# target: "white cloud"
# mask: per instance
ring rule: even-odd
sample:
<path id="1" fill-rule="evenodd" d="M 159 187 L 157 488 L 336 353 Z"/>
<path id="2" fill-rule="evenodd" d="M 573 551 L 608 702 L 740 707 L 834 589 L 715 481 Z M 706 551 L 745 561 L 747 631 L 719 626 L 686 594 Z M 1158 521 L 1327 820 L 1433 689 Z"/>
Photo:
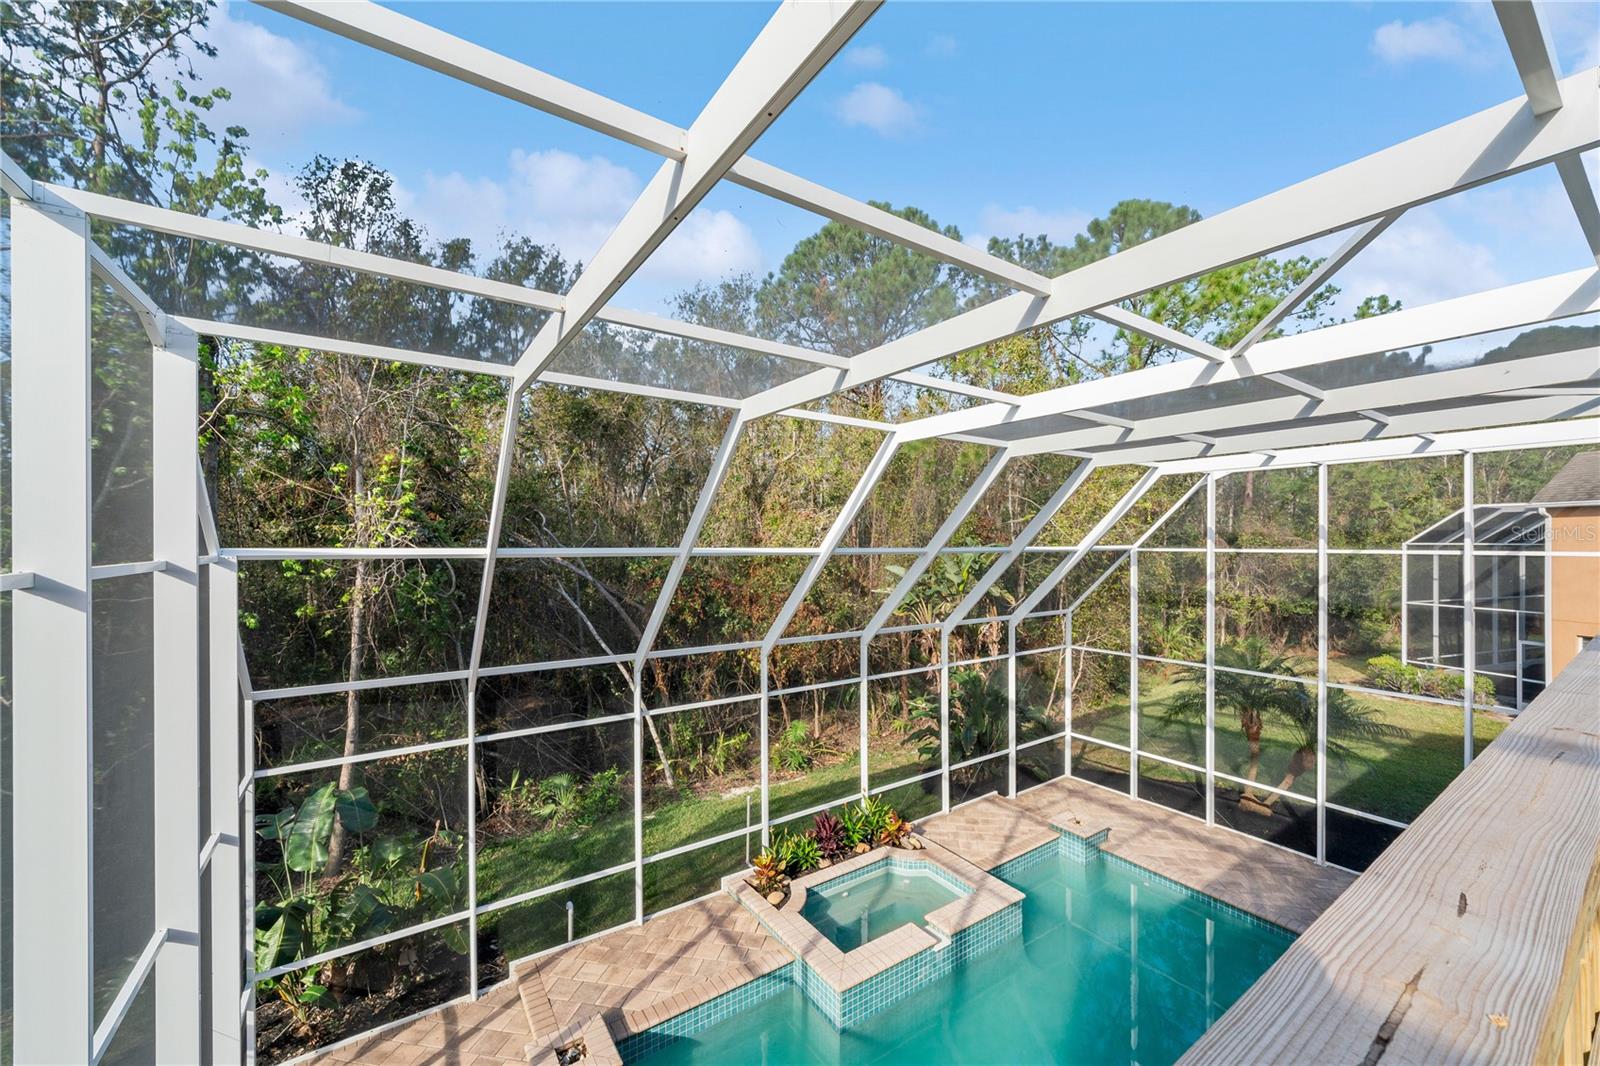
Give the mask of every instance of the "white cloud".
<path id="1" fill-rule="evenodd" d="M 661 282 L 680 283 L 719 279 L 732 274 L 759 271 L 763 264 L 761 252 L 754 235 L 744 223 L 729 211 L 698 208 L 688 216 L 650 258 L 640 272 L 642 278 Z"/>
<path id="2" fill-rule="evenodd" d="M 969 238 L 969 242 L 979 247 L 985 246 L 990 235 L 1009 238 L 1019 235 L 1034 236 L 1043 233 L 1057 243 L 1067 242 L 1082 231 L 1092 216 L 1086 212 L 1072 210 L 1046 211 L 1030 205 L 1007 209 L 991 203 L 983 206 L 979 216 L 979 231 Z"/>
<path id="3" fill-rule="evenodd" d="M 899 137 L 914 131 L 919 125 L 919 110 L 897 90 L 876 82 L 861 82 L 836 103 L 836 114 L 847 126 L 864 126 L 886 137 Z"/>
<path id="4" fill-rule="evenodd" d="M 505 233 L 525 235 L 538 242 L 555 245 L 569 261 L 589 261 L 634 201 L 644 184 L 635 172 L 600 155 L 584 157 L 558 149 L 530 151 L 516 149 L 509 155 L 503 176 L 470 176 L 457 172 L 424 175 L 420 189 L 399 189 L 400 205 L 424 223 L 434 238 L 468 236 L 483 255 L 490 254 Z M 709 279 L 762 268 L 762 256 L 755 236 L 744 223 L 728 211 L 699 209 L 689 215 L 640 273 L 663 283 Z"/>
<path id="5" fill-rule="evenodd" d="M 1540 13 L 1558 53 L 1564 70 L 1568 73 L 1589 69 L 1600 64 L 1600 8 L 1591 3 L 1574 2 L 1540 4 Z"/>
<path id="6" fill-rule="evenodd" d="M 296 133 L 306 126 L 350 121 L 361 113 L 339 97 L 323 64 L 306 48 L 255 23 L 234 18 L 226 2 L 215 9 L 202 36 L 219 52 L 215 59 L 198 56 L 194 65 L 207 84 L 221 85 L 231 91 L 231 99 L 219 104 L 214 112 L 218 125 L 242 125 L 257 137 L 266 138 Z"/>
<path id="7" fill-rule="evenodd" d="M 881 45 L 873 44 L 854 46 L 847 50 L 841 58 L 845 64 L 860 69 L 881 69 L 888 64 L 888 54 Z"/>
<path id="8" fill-rule="evenodd" d="M 1397 20 L 1386 23 L 1375 31 L 1371 44 L 1372 51 L 1386 62 L 1398 64 L 1420 59 L 1457 60 L 1469 57 L 1473 51 L 1460 25 L 1445 16 L 1409 22 Z"/>
<path id="9" fill-rule="evenodd" d="M 1505 283 L 1494 254 L 1486 244 L 1463 237 L 1435 204 L 1412 209 L 1352 261 L 1334 279 L 1351 306 L 1366 296 L 1384 293 L 1412 307 L 1494 288 Z"/>
<path id="10" fill-rule="evenodd" d="M 930 37 L 924 48 L 924 54 L 930 58 L 949 58 L 955 56 L 958 50 L 958 41 L 954 36 L 947 34 L 936 34 Z"/>
<path id="11" fill-rule="evenodd" d="M 1374 54 L 1388 63 L 1399 65 L 1421 60 L 1445 62 L 1476 68 L 1495 66 L 1510 70 L 1510 55 L 1503 32 L 1489 4 L 1468 2 L 1452 5 L 1446 14 L 1410 22 L 1394 20 L 1377 28 L 1370 45 Z M 1540 4 L 1540 16 L 1556 50 L 1563 70 L 1570 73 L 1600 65 L 1600 6 L 1582 2 L 1555 2 Z"/>

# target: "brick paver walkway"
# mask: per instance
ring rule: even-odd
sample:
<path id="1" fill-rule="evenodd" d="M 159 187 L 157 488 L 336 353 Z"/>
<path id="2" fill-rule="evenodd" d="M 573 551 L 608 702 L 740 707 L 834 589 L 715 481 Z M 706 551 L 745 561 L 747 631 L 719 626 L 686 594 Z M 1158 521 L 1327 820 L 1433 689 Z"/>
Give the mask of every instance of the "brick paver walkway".
<path id="1" fill-rule="evenodd" d="M 1015 801 L 1022 808 L 1076 834 L 1087 837 L 1105 828 L 1111 831 L 1102 849 L 1295 932 L 1302 931 L 1348 887 L 1355 875 L 1330 867 L 1318 866 L 1312 859 L 1202 822 L 1151 802 L 1143 802 L 1080 779 L 1063 778 L 1027 791 Z"/>
<path id="2" fill-rule="evenodd" d="M 532 961 L 518 971 L 525 1005 L 534 1030 L 535 1043 L 567 1043 L 595 1014 L 603 1014 L 617 1041 L 786 965 L 794 956 L 763 930 L 755 918 L 729 895 L 720 893 L 689 906 Z"/>
<path id="3" fill-rule="evenodd" d="M 448 1005 L 395 1028 L 388 1029 L 324 1052 L 316 1061 L 354 1066 L 526 1066 L 528 1060 L 524 1050 L 532 1034 L 514 986 L 509 983 L 497 987 L 475 1002 Z"/>
<path id="4" fill-rule="evenodd" d="M 597 1024 L 618 1041 L 788 964 L 794 957 L 728 894 L 720 893 L 683 908 L 523 964 L 510 981 L 489 991 L 479 1002 L 451 1004 L 405 1024 L 324 1052 L 317 1061 L 362 1066 L 542 1066 L 552 1062 L 548 1051 L 587 1034 L 596 1051 L 614 1055 Z M 917 824 L 926 839 L 985 871 L 1052 840 L 1051 823 L 1083 836 L 1110 830 L 1102 849 L 1289 929 L 1301 931 L 1337 898 L 1354 876 L 1303 857 L 1077 779 L 1059 779 L 1008 801 L 994 795 Z"/>
<path id="5" fill-rule="evenodd" d="M 946 815 L 931 817 L 918 823 L 916 832 L 983 869 L 990 870 L 1003 863 L 1051 842 L 1058 835 L 1044 820 L 1023 807 L 996 796 L 989 796 L 965 805 Z"/>

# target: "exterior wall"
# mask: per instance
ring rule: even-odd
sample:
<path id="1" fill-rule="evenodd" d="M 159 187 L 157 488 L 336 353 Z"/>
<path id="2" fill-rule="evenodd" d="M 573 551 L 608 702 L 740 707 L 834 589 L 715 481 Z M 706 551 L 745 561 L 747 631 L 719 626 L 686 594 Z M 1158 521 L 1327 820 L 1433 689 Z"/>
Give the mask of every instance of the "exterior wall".
<path id="1" fill-rule="evenodd" d="M 1547 638 L 1547 656 L 1552 681 L 1577 655 L 1580 638 L 1600 636 L 1600 557 L 1590 556 L 1581 557 L 1554 555 L 1551 560 L 1550 603 L 1550 632 Z M 1600 507 L 1556 509 L 1551 511 L 1551 551 L 1594 551 L 1600 548 Z"/>

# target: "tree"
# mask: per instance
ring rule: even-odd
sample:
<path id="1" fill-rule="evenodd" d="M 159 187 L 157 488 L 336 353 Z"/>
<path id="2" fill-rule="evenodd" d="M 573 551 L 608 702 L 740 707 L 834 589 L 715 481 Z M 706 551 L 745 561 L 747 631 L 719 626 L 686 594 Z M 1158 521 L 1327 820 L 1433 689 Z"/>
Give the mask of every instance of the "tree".
<path id="1" fill-rule="evenodd" d="M 1377 719 L 1373 710 L 1360 706 L 1350 694 L 1340 689 L 1328 688 L 1326 692 L 1326 710 L 1327 724 L 1325 748 L 1328 757 L 1342 764 L 1358 756 L 1344 741 L 1352 738 L 1377 739 L 1410 737 L 1410 730 Z M 1290 727 L 1297 742 L 1278 787 L 1280 791 L 1290 791 L 1298 778 L 1315 767 L 1318 736 L 1316 695 L 1305 686 L 1290 682 L 1285 684 L 1284 698 L 1273 706 L 1273 710 Z M 1267 807 L 1274 806 L 1279 796 L 1270 792 L 1262 802 Z"/>
<path id="2" fill-rule="evenodd" d="M 1213 705 L 1217 713 L 1236 717 L 1247 743 L 1249 761 L 1246 776 L 1252 783 L 1258 779 L 1263 728 L 1268 717 L 1287 713 L 1285 705 L 1298 697 L 1299 682 L 1281 680 L 1299 673 L 1295 658 L 1275 651 L 1263 640 L 1252 637 L 1235 644 L 1224 645 L 1216 649 L 1215 662 L 1219 669 L 1214 672 Z M 1176 722 L 1205 721 L 1207 669 L 1196 665 L 1182 668 L 1177 675 L 1181 686 L 1170 702 L 1165 717 Z"/>
<path id="3" fill-rule="evenodd" d="M 839 222 L 828 222 L 814 235 L 801 239 L 784 260 L 778 272 L 764 280 L 754 298 L 762 323 L 783 339 L 842 355 L 853 355 L 887 343 L 954 314 L 971 279 L 963 272 L 928 255 Z M 926 212 L 912 206 L 895 210 L 889 203 L 875 202 L 874 206 L 958 241 L 961 233 L 953 226 L 940 227 Z"/>
<path id="4" fill-rule="evenodd" d="M 452 528 L 465 486 L 489 483 L 497 418 L 503 415 L 502 388 L 477 376 L 457 375 L 417 366 L 265 345 L 224 347 L 217 372 L 222 394 L 208 421 L 232 441 L 221 481 L 235 506 L 223 507 L 229 541 L 251 540 L 236 523 L 248 513 L 256 523 L 275 524 L 266 540 L 372 548 L 462 543 L 462 530 Z M 314 335 L 347 336 L 408 348 L 448 352 L 460 341 L 450 294 L 297 261 L 270 265 L 263 278 L 262 317 Z M 284 578 L 303 587 L 308 624 L 327 626 L 336 613 L 345 639 L 344 676 L 352 684 L 362 679 L 379 656 L 394 653 L 372 637 L 381 615 L 404 616 L 418 629 L 411 640 L 450 639 L 458 625 L 430 633 L 431 599 L 439 593 L 432 572 L 410 560 L 361 558 L 344 570 L 285 563 Z M 307 206 L 300 228 L 307 238 L 457 270 L 470 266 L 471 248 L 462 240 L 435 246 L 395 205 L 392 177 L 369 164 L 317 157 L 296 182 Z M 346 694 L 342 752 L 347 759 L 362 749 L 362 695 L 354 687 Z M 338 875 L 345 857 L 346 833 L 341 822 L 332 827 L 326 875 Z M 341 792 L 357 787 L 358 765 L 345 762 L 336 785 Z M 465 648 L 457 647 L 450 656 L 465 666 Z M 486 514 L 487 488 L 479 501 Z"/>

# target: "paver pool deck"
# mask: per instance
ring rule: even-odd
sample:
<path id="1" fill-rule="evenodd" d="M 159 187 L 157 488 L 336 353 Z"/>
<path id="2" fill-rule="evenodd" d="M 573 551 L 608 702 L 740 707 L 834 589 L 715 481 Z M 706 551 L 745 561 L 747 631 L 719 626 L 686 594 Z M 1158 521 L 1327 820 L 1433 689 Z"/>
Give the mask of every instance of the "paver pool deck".
<path id="1" fill-rule="evenodd" d="M 555 1066 L 555 1050 L 582 1038 L 588 1049 L 587 1066 L 618 1062 L 615 1044 L 795 961 L 795 956 L 726 891 L 647 920 L 515 965 L 512 978 L 473 1003 L 455 1003 L 321 1052 L 314 1060 L 355 1066 L 521 1066 Z M 1345 871 L 1316 865 L 1311 859 L 1080 780 L 1065 778 L 1033 788 L 1010 801 L 993 794 L 917 824 L 918 835 L 955 861 L 987 871 L 1055 839 L 1058 828 L 1088 838 L 1105 831 L 1101 849 L 1297 933 L 1307 927 L 1355 878 Z"/>

